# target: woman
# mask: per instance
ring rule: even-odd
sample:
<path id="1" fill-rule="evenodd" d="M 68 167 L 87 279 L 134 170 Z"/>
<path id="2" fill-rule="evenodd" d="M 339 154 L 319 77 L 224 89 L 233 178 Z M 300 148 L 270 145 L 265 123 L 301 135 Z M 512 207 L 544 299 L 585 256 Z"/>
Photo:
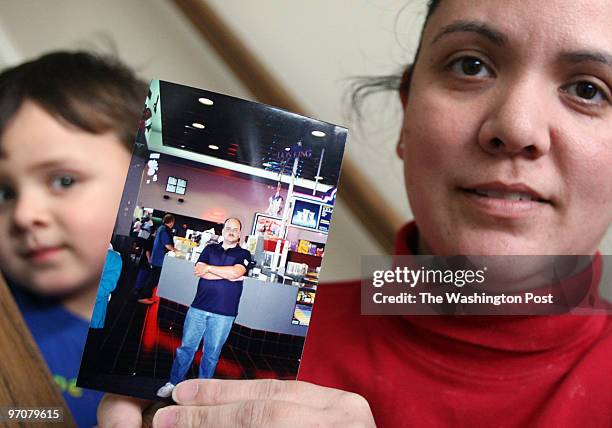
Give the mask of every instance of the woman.
<path id="1" fill-rule="evenodd" d="M 399 232 L 397 254 L 594 254 L 612 220 L 612 8 L 607 0 L 535 0 L 531 1 L 431 0 L 414 65 L 405 72 L 399 89 L 405 117 L 397 149 L 405 165 L 405 182 L 416 221 Z M 154 427 L 185 426 L 386 426 L 609 426 L 612 422 L 612 320 L 607 316 L 477 317 L 364 317 L 359 314 L 359 283 L 323 285 L 319 291 L 299 374 L 303 382 L 190 380 L 176 386 L 173 397 L 178 404 L 156 412 Z M 99 409 L 100 426 L 110 426 L 112 410 L 123 406 L 122 421 L 129 415 L 139 424 L 138 402 L 109 396 Z"/>

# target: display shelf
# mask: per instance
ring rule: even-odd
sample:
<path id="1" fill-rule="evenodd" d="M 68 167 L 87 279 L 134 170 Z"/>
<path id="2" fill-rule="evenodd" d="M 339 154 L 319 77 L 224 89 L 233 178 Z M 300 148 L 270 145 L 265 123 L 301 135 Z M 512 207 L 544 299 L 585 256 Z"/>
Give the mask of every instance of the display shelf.
<path id="1" fill-rule="evenodd" d="M 322 258 L 321 256 L 312 255 L 308 254 L 300 253 L 290 250 L 288 254 L 287 260 L 296 263 L 304 263 L 308 265 L 312 270 L 321 266 Z"/>

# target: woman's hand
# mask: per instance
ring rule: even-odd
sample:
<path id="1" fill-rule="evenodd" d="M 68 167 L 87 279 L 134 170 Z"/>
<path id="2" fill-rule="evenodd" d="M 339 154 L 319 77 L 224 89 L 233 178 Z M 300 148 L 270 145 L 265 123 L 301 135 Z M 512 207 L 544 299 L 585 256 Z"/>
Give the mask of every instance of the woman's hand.
<path id="1" fill-rule="evenodd" d="M 158 410 L 153 419 L 153 428 L 186 427 L 315 427 L 339 426 L 358 427 L 376 427 L 368 402 L 364 398 L 357 394 L 298 381 L 260 380 L 236 380 L 192 379 L 180 383 L 173 392 L 173 399 L 179 404 Z"/>
<path id="2" fill-rule="evenodd" d="M 147 407 L 153 403 L 152 401 L 126 396 L 111 394 L 105 394 L 98 407 L 97 411 L 98 427 L 103 428 L 119 427 L 124 428 L 141 428 L 143 420 L 142 413 Z"/>
<path id="3" fill-rule="evenodd" d="M 194 379 L 181 382 L 173 392 L 173 399 L 179 404 L 159 409 L 153 419 L 153 428 L 180 427 L 308 427 L 312 426 L 325 427 L 329 426 L 376 427 L 367 401 L 357 394 L 298 381 L 260 380 L 236 380 Z M 152 403 L 149 401 L 123 396 L 106 394 L 98 409 L 99 428 L 115 427 L 140 428 L 142 421 L 142 411 Z"/>

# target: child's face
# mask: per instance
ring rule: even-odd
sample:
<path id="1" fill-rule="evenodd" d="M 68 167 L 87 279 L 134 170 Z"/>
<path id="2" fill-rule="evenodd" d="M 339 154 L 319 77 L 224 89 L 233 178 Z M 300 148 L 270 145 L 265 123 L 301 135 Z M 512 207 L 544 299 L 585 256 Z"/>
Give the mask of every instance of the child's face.
<path id="1" fill-rule="evenodd" d="M 117 137 L 110 133 L 95 135 L 59 122 L 35 103 L 26 101 L 9 124 L 0 141 L 0 268 L 13 280 L 42 294 L 53 295 L 66 295 L 96 285 L 103 266 L 131 156 Z"/>

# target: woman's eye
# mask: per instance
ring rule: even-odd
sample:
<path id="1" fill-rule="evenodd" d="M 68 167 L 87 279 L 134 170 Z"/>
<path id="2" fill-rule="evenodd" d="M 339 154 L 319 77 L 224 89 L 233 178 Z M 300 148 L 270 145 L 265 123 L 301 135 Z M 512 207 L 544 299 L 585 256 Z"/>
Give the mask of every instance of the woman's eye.
<path id="1" fill-rule="evenodd" d="M 452 71 L 459 75 L 482 77 L 490 76 L 492 74 L 488 68 L 483 61 L 477 58 L 473 57 L 463 57 L 457 59 L 451 63 L 450 67 Z"/>
<path id="2" fill-rule="evenodd" d="M 598 103 L 609 100 L 602 89 L 596 84 L 592 82 L 588 81 L 579 81 L 566 86 L 564 89 L 569 95 L 580 98 L 587 101 L 591 103 Z"/>
<path id="3" fill-rule="evenodd" d="M 52 178 L 51 183 L 51 187 L 55 190 L 62 190 L 67 188 L 71 186 L 76 182 L 75 178 L 70 175 L 60 175 L 62 176 L 57 176 Z"/>

